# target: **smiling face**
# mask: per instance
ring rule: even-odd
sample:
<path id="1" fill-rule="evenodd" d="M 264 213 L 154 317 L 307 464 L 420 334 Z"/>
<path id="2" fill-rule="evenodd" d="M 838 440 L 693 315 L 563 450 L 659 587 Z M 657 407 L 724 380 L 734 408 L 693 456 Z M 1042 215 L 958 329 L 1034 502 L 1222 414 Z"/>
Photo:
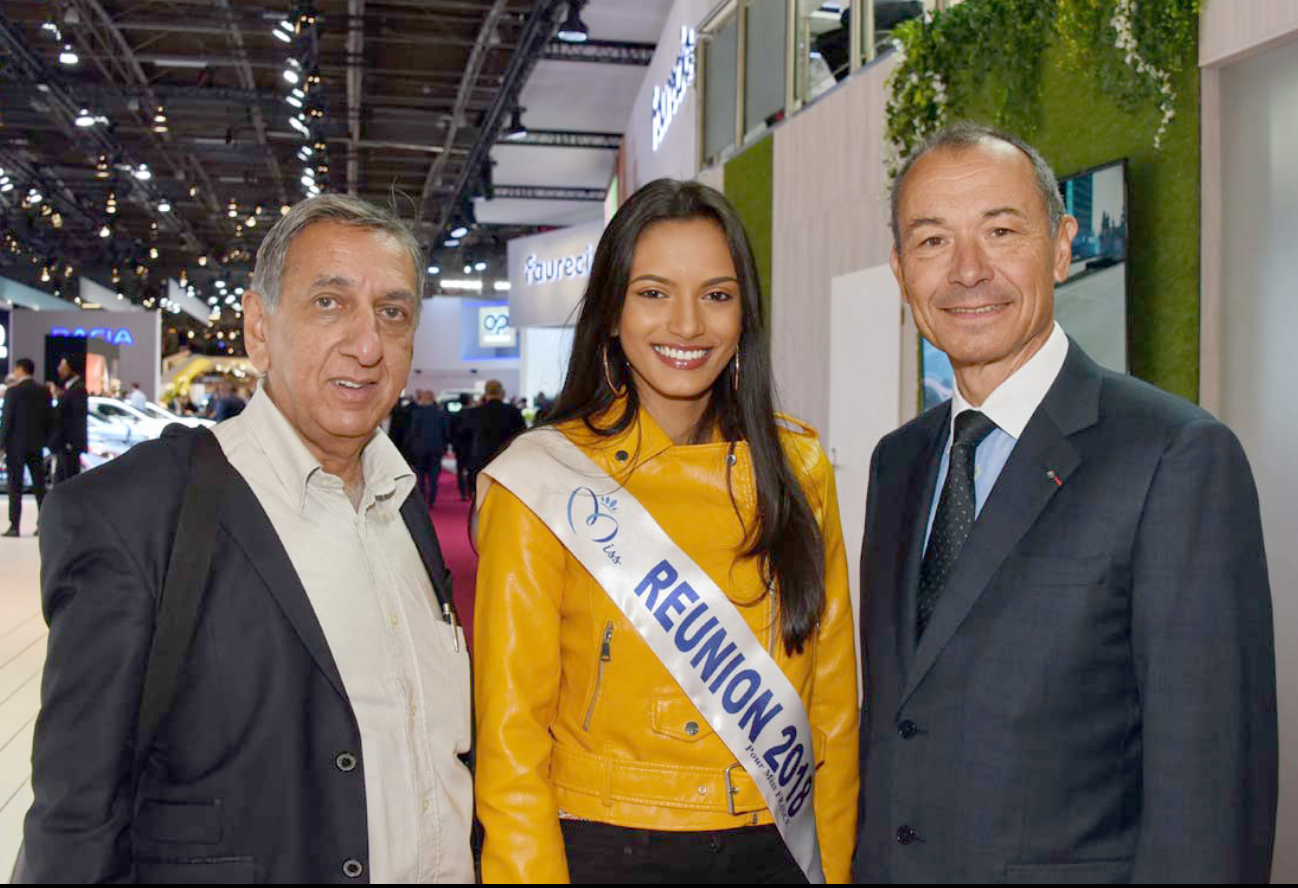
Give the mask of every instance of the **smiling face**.
<path id="1" fill-rule="evenodd" d="M 668 434 L 690 429 L 707 407 L 713 385 L 735 355 L 742 331 L 741 291 L 729 245 L 719 224 L 707 218 L 660 221 L 643 230 L 636 243 L 625 299 L 616 333 L 628 360 L 639 398 Z"/>
<path id="2" fill-rule="evenodd" d="M 250 290 L 245 296 L 245 334 L 250 360 L 266 377 L 267 390 L 276 404 L 328 472 L 342 474 L 339 464 L 354 461 L 375 429 L 392 408 L 409 376 L 416 322 L 416 274 L 409 256 L 395 239 L 383 233 L 332 222 L 317 222 L 307 227 L 292 242 L 288 250 L 276 309 L 269 313 L 260 294 Z"/>
<path id="3" fill-rule="evenodd" d="M 890 263 L 923 336 L 950 357 L 963 395 L 976 405 L 1039 350 L 1052 332 L 1054 284 L 1067 279 L 1076 220 L 1066 216 L 1052 237 L 1046 208 L 1030 160 L 1013 145 L 991 140 L 964 149 L 937 149 L 918 160 L 906 176 L 899 209 L 901 251 L 894 249 Z"/>

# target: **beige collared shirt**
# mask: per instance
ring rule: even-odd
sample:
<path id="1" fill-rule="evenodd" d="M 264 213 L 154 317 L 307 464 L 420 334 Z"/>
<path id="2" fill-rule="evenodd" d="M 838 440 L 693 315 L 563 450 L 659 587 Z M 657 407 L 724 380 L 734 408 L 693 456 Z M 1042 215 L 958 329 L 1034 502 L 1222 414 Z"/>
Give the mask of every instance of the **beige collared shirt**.
<path id="1" fill-rule="evenodd" d="M 415 484 L 413 474 L 387 437 L 378 431 L 362 452 L 364 486 L 358 510 L 347 497 L 341 478 L 326 473 L 261 385 L 243 412 L 213 429 L 228 460 L 247 482 L 270 519 L 306 591 L 338 669 L 360 729 L 368 825 L 368 875 L 373 882 L 473 882 L 474 876 L 469 840 L 473 806 L 471 774 L 457 756 L 470 748 L 469 664 L 463 636 L 441 619 L 431 581 L 399 510 Z"/>

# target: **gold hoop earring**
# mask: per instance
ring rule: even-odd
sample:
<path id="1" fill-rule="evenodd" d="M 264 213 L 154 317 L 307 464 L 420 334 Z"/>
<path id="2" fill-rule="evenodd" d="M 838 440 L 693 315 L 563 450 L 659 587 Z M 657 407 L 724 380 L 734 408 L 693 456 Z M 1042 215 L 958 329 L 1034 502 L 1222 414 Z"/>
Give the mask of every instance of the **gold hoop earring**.
<path id="1" fill-rule="evenodd" d="M 737 394 L 739 390 L 740 378 L 740 365 L 741 353 L 738 347 L 734 357 L 733 380 L 733 389 Z"/>
<path id="2" fill-rule="evenodd" d="M 625 392 L 625 385 L 621 390 L 616 386 L 613 381 L 608 356 L 608 348 L 606 343 L 602 348 L 602 364 L 605 381 L 615 397 L 621 397 Z"/>

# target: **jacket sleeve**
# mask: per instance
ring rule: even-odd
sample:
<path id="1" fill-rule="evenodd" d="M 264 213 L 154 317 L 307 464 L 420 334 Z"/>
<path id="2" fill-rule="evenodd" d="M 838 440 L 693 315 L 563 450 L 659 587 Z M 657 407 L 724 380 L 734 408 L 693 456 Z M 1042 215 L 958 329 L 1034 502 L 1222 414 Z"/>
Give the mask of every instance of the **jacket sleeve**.
<path id="1" fill-rule="evenodd" d="M 556 801 L 548 779 L 552 749 L 550 727 L 556 716 L 560 681 L 560 622 L 567 553 L 546 526 L 506 488 L 494 483 L 485 496 L 478 518 L 479 566 L 477 576 L 474 628 L 475 699 L 477 750 L 475 781 L 478 816 L 485 830 L 481 876 L 486 883 L 565 883 L 569 878 Z"/>
<path id="2" fill-rule="evenodd" d="M 98 509 L 77 494 L 85 489 L 72 484 L 53 488 L 42 510 L 40 535 L 42 606 L 50 631 L 32 757 L 34 802 L 25 820 L 23 853 L 15 872 L 15 881 L 79 883 L 134 880 L 130 827 L 134 799 L 133 760 L 142 683 L 154 626 L 155 600 L 131 551 Z"/>
<path id="3" fill-rule="evenodd" d="M 1188 424 L 1165 451 L 1149 491 L 1133 555 L 1132 618 L 1133 652 L 1141 702 L 1142 782 L 1141 828 L 1133 872 L 1133 882 L 1267 882 L 1275 830 L 1278 770 L 1275 660 L 1271 604 L 1257 493 L 1242 447 L 1226 427 L 1209 420 Z"/>
<path id="4" fill-rule="evenodd" d="M 818 448 L 818 461 L 812 471 L 818 487 L 820 524 L 824 541 L 826 606 L 817 636 L 814 689 L 809 717 L 813 728 L 825 734 L 824 762 L 817 773 L 814 792 L 815 813 L 825 875 L 829 883 L 851 882 L 851 865 L 857 834 L 859 779 L 859 725 L 854 623 L 851 611 L 848 571 L 832 469 L 822 449 Z"/>
<path id="5" fill-rule="evenodd" d="M 15 422 L 13 418 L 14 411 L 14 387 L 12 386 L 5 391 L 3 398 L 3 416 L 0 416 L 0 450 L 7 450 L 10 431 Z"/>

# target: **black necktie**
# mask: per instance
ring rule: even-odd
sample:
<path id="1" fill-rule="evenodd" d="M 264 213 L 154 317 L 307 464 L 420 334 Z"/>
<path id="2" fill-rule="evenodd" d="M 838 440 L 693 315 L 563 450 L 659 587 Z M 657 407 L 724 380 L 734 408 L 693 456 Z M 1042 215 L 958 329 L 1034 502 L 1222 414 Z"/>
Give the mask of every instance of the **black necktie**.
<path id="1" fill-rule="evenodd" d="M 956 562 L 976 518 L 975 469 L 975 450 L 983 439 L 997 428 L 996 424 L 979 411 L 967 410 L 956 416 L 948 472 L 935 516 L 920 573 L 916 634 L 917 641 L 922 635 L 931 617 L 946 581 Z"/>

